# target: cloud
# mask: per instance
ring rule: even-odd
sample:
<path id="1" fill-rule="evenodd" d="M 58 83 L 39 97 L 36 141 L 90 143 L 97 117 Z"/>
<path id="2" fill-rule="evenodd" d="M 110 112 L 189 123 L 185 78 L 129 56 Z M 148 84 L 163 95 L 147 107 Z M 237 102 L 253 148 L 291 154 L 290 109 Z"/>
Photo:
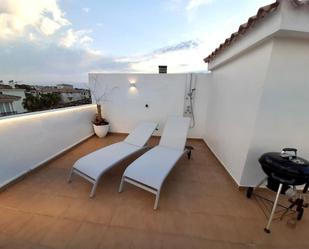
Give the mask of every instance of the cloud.
<path id="1" fill-rule="evenodd" d="M 20 80 L 26 83 L 36 82 L 40 83 L 49 82 L 87 82 L 87 72 L 126 72 L 130 70 L 130 63 L 118 61 L 116 58 L 104 56 L 102 53 L 95 51 L 72 47 L 68 48 L 59 46 L 56 44 L 44 44 L 38 45 L 29 41 L 13 41 L 8 47 L 7 43 L 0 42 L 0 73 L 1 77 L 0 80 L 8 80 L 12 79 L 16 80 Z"/>
<path id="2" fill-rule="evenodd" d="M 157 73 L 159 64 L 168 65 L 168 73 L 199 71 L 208 71 L 203 59 L 215 47 L 213 41 L 217 45 L 219 41 L 214 35 L 206 43 L 207 34 L 194 35 L 204 39 L 191 39 L 192 33 L 181 42 L 159 48 L 149 53 L 121 58 L 108 56 L 101 51 L 90 48 L 92 43 L 91 30 L 77 30 L 66 17 L 64 12 L 59 7 L 56 0 L 0 0 L 0 80 L 20 80 L 26 83 L 38 83 L 77 82 L 87 82 L 87 73 L 92 72 L 103 72 L 107 73 L 124 72 L 149 72 Z M 194 1 L 180 0 L 172 0 L 174 5 L 181 5 L 182 11 L 187 14 L 186 5 Z M 202 4 L 200 1 L 190 8 L 195 9 Z M 101 27 L 101 22 L 96 24 Z"/>
<path id="3" fill-rule="evenodd" d="M 169 1 L 164 1 L 163 6 L 165 10 L 172 11 L 179 11 L 181 8 L 183 4 L 183 0 L 167 0 Z"/>
<path id="4" fill-rule="evenodd" d="M 119 59 L 118 61 L 123 62 L 128 62 L 130 67 L 131 71 L 135 72 L 154 73 L 158 72 L 158 65 L 168 65 L 168 72 L 173 73 L 187 72 L 198 71 L 207 71 L 207 65 L 203 61 L 203 59 L 207 54 L 208 49 L 205 46 L 205 42 L 198 40 L 188 40 L 173 45 L 160 48 L 155 50 L 150 53 L 142 55 L 138 55 L 134 57 L 128 57 Z"/>
<path id="5" fill-rule="evenodd" d="M 152 54 L 162 54 L 177 51 L 191 49 L 198 47 L 199 43 L 197 40 L 188 40 L 190 41 L 185 41 L 178 43 L 174 45 L 164 47 L 153 51 Z"/>
<path id="6" fill-rule="evenodd" d="M 0 0 L 0 80 L 10 80 L 8 79 L 20 80 L 26 83 L 36 82 L 40 83 L 45 82 L 57 82 L 61 81 L 82 82 L 87 82 L 87 73 L 92 71 L 103 72 L 124 72 L 130 69 L 129 62 L 118 61 L 118 59 L 106 56 L 101 51 L 92 49 L 90 44 L 94 41 L 91 36 L 91 30 L 76 30 L 60 8 L 57 0 Z"/>
<path id="7" fill-rule="evenodd" d="M 60 24 L 48 18 L 44 17 L 42 20 L 40 28 L 43 33 L 44 34 L 48 36 L 54 34 L 61 26 Z"/>
<path id="8" fill-rule="evenodd" d="M 86 47 L 91 43 L 93 42 L 93 39 L 87 34 L 91 33 L 91 30 L 81 30 L 75 31 L 72 29 L 68 29 L 65 34 L 59 41 L 59 45 L 63 46 L 68 48 L 73 46 L 74 45 L 81 45 Z"/>
<path id="9" fill-rule="evenodd" d="M 28 1 L 20 0 L 1 0 L 0 5 L 0 39 L 13 39 L 21 36 L 30 29 L 34 29 L 36 31 L 48 36 L 53 34 L 62 27 L 71 24 L 64 16 L 64 12 L 62 12 L 58 5 L 56 0 L 26 0 Z"/>
<path id="10" fill-rule="evenodd" d="M 82 11 L 86 13 L 89 13 L 91 9 L 87 7 L 83 7 L 85 8 L 82 8 Z"/>
<path id="11" fill-rule="evenodd" d="M 213 2 L 215 0 L 169 0 L 165 2 L 164 3 L 164 8 L 169 11 L 177 11 L 184 10 L 188 12 L 195 10 L 204 5 L 207 5 Z"/>
<path id="12" fill-rule="evenodd" d="M 196 9 L 201 6 L 209 4 L 213 2 L 213 0 L 191 0 L 187 3 L 186 8 L 187 9 L 185 10 L 190 11 L 194 9 Z"/>
<path id="13" fill-rule="evenodd" d="M 168 0 L 164 2 L 163 7 L 166 11 L 168 11 L 181 14 L 186 17 L 187 21 L 190 23 L 198 17 L 198 11 L 200 7 L 213 3 L 216 0 Z"/>
<path id="14" fill-rule="evenodd" d="M 60 8 L 56 0 L 0 0 L 0 40 L 6 40 L 8 43 L 15 40 L 22 39 L 35 42 L 39 44 L 49 42 L 58 44 L 63 47 L 67 47 L 76 46 L 88 48 L 93 40 L 90 35 L 91 30 L 74 30 L 69 20 L 65 18 L 65 13 Z M 84 8 L 87 12 L 90 8 Z"/>

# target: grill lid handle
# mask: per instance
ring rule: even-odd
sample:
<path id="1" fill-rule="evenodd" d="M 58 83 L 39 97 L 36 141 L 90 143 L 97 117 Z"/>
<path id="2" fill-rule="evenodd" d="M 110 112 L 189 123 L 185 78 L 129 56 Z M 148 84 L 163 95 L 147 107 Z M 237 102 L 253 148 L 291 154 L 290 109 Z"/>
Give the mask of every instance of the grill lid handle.
<path id="1" fill-rule="evenodd" d="M 297 149 L 293 148 L 283 148 L 281 152 L 281 154 L 285 154 L 287 152 L 294 152 L 294 158 L 298 157 L 297 156 Z"/>

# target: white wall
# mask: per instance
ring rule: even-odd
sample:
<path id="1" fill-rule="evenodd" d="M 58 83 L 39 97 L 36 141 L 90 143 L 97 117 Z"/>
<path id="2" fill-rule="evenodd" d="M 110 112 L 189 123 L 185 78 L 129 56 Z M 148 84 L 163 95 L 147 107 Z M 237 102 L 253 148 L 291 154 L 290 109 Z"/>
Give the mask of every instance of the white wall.
<path id="1" fill-rule="evenodd" d="M 205 133 L 205 141 L 237 183 L 239 184 L 241 179 L 242 173 L 252 136 L 255 123 L 256 113 L 259 103 L 260 97 L 262 93 L 273 44 L 272 42 L 268 42 L 251 50 L 235 59 L 223 65 L 212 72 L 211 82 L 209 88 L 206 122 Z"/>
<path id="2" fill-rule="evenodd" d="M 241 186 L 256 186 L 265 176 L 258 162 L 259 157 L 265 152 L 278 151 L 285 147 L 296 147 L 299 151 L 299 155 L 309 159 L 308 127 L 309 121 L 308 109 L 309 103 L 309 73 L 308 69 L 309 61 L 309 46 L 308 39 L 295 37 L 295 33 L 288 33 L 284 32 L 259 46 L 251 49 L 217 68 L 212 73 L 208 93 L 208 98 L 205 133 L 205 141 L 237 183 Z"/>
<path id="3" fill-rule="evenodd" d="M 146 120 L 157 121 L 160 125 L 159 135 L 164 123 L 169 115 L 182 115 L 184 108 L 184 101 L 186 85 L 189 80 L 189 74 L 89 74 L 89 81 L 92 87 L 94 86 L 94 78 L 96 78 L 97 86 L 96 91 L 98 96 L 107 85 L 109 89 L 117 87 L 108 97 L 109 101 L 103 104 L 103 115 L 111 124 L 111 130 L 114 132 L 122 132 L 126 133 L 131 131 L 139 122 Z M 196 75 L 196 87 L 194 107 L 196 126 L 190 130 L 190 137 L 203 138 L 204 126 L 206 102 L 205 98 L 207 79 L 210 76 L 206 74 Z M 136 87 L 130 87 L 129 81 L 136 81 Z M 148 104 L 149 108 L 144 107 Z"/>
<path id="4" fill-rule="evenodd" d="M 0 119 L 0 187 L 5 185 L 10 181 L 36 167 L 45 161 L 53 157 L 64 150 L 93 134 L 91 122 L 95 113 L 95 105 L 88 105 L 86 106 L 81 106 L 41 112 L 5 117 Z"/>
<path id="5" fill-rule="evenodd" d="M 271 59 L 267 76 L 265 80 L 265 88 L 262 95 L 258 111 L 254 133 L 241 181 L 241 185 L 255 185 L 265 176 L 257 161 L 261 154 L 268 151 L 279 151 L 285 147 L 294 147 L 298 149 L 299 155 L 309 159 L 309 74 L 309 43 L 307 39 L 283 38 L 275 39 Z"/>

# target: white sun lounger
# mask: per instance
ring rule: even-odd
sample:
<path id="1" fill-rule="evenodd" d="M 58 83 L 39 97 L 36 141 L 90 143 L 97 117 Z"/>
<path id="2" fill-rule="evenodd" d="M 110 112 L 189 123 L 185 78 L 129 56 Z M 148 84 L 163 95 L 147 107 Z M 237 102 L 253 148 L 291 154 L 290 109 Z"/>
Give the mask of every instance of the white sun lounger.
<path id="1" fill-rule="evenodd" d="M 127 167 L 122 177 L 118 192 L 122 192 L 124 182 L 127 182 L 150 192 L 156 195 L 154 209 L 157 209 L 161 188 L 165 179 L 176 164 L 183 154 L 187 152 L 190 159 L 191 150 L 186 149 L 185 145 L 188 131 L 190 124 L 190 119 L 182 117 L 170 117 L 166 124 L 159 144 L 144 154 Z"/>
<path id="2" fill-rule="evenodd" d="M 72 176 L 74 173 L 80 176 L 93 183 L 93 187 L 91 192 L 90 197 L 94 196 L 96 188 L 101 176 L 107 171 L 114 166 L 127 158 L 132 155 L 146 148 L 146 144 L 149 139 L 157 127 L 157 123 L 149 122 L 143 122 L 136 127 L 127 137 L 124 141 L 113 144 L 98 150 L 87 155 L 81 158 L 74 164 L 68 179 L 68 182 L 71 182 Z"/>

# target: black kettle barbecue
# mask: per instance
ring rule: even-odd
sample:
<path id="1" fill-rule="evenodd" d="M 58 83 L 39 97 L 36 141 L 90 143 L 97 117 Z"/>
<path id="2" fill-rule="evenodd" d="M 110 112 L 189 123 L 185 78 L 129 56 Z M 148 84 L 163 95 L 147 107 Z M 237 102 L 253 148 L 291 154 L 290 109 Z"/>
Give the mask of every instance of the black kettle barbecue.
<path id="1" fill-rule="evenodd" d="M 277 192 L 275 200 L 273 204 L 272 210 L 268 220 L 267 226 L 264 228 L 265 232 L 270 233 L 270 227 L 278 202 L 280 194 L 287 194 L 292 190 L 296 191 L 296 186 L 304 185 L 303 191 L 301 192 L 305 193 L 308 191 L 309 183 L 309 161 L 297 156 L 297 149 L 291 148 L 283 148 L 281 153 L 277 152 L 271 152 L 263 154 L 260 158 L 259 161 L 263 170 L 267 176 L 256 188 L 267 182 L 266 186 L 273 191 Z M 297 216 L 297 220 L 301 220 L 304 211 L 304 207 L 308 207 L 308 204 L 305 203 L 302 195 L 294 200 L 291 200 L 291 205 L 288 207 L 286 207 L 286 212 L 296 207 Z M 252 194 L 254 189 L 251 187 L 247 189 L 247 197 L 250 198 Z"/>

